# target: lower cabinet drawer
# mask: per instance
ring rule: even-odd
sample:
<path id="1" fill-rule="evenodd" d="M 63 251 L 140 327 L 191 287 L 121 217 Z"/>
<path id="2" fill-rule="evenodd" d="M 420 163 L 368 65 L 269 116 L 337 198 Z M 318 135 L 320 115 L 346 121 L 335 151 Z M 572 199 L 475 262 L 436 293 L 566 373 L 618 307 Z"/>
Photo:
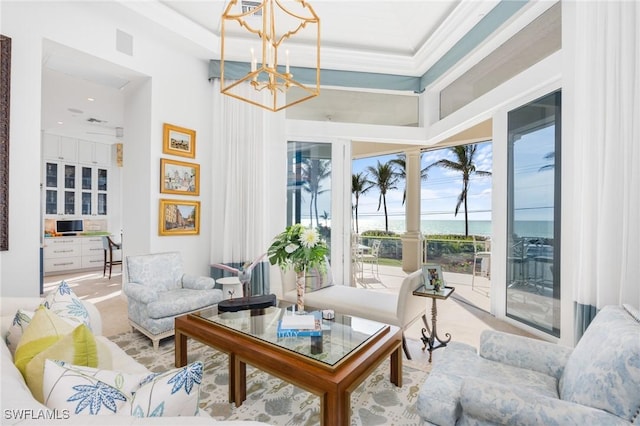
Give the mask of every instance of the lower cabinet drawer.
<path id="1" fill-rule="evenodd" d="M 61 258 L 44 259 L 44 266 L 45 272 L 51 272 L 69 270 L 78 269 L 82 268 L 82 262 L 81 257 L 65 257 Z"/>
<path id="2" fill-rule="evenodd" d="M 104 256 L 102 253 L 98 255 L 85 256 L 84 254 L 82 257 L 82 266 L 81 266 L 83 269 L 88 268 L 102 268 L 104 265 Z"/>

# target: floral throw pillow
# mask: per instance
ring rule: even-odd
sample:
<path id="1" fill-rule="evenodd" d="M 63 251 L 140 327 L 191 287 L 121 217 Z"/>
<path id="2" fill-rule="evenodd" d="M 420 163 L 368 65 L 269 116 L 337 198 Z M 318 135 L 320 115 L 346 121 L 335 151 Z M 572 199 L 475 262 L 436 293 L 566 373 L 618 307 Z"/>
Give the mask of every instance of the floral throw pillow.
<path id="1" fill-rule="evenodd" d="M 56 288 L 56 289 L 47 295 L 44 302 L 45 307 L 49 309 L 65 320 L 79 324 L 83 323 L 91 329 L 90 319 L 89 314 L 85 307 L 66 281 L 62 281 Z"/>
<path id="2" fill-rule="evenodd" d="M 197 415 L 198 410 L 200 386 L 202 381 L 203 365 L 200 361 L 162 373 L 142 374 L 131 374 L 115 371 L 76 366 L 65 363 L 46 361 L 43 388 L 45 405 L 52 409 L 66 409 L 77 415 L 122 415 L 139 417 Z"/>
<path id="3" fill-rule="evenodd" d="M 45 360 L 43 388 L 44 394 L 44 403 L 48 408 L 68 409 L 70 413 L 77 415 L 110 415 L 115 414 L 130 415 L 132 394 L 148 374 L 132 374 L 75 365 L 61 361 Z"/>
<path id="4" fill-rule="evenodd" d="M 36 312 L 23 309 L 18 309 L 10 327 L 9 328 L 5 340 L 8 348 L 13 356 L 15 355 L 15 351 L 24 332 L 30 323 L 35 313 Z"/>
<path id="5" fill-rule="evenodd" d="M 198 414 L 200 386 L 202 382 L 203 370 L 203 362 L 197 361 L 184 367 L 171 370 L 164 373 L 158 373 L 148 376 L 141 384 L 140 388 L 136 390 L 133 396 L 131 415 L 137 417 L 182 416 L 193 416 Z"/>

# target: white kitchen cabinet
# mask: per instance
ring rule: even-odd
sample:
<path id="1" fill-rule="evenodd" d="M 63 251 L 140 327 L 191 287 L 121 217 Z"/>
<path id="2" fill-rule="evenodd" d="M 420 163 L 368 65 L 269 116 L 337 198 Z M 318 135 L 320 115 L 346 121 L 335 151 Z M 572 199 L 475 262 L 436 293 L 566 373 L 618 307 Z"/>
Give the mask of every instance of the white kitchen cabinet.
<path id="1" fill-rule="evenodd" d="M 45 161 L 44 166 L 44 197 L 45 215 L 76 215 L 78 211 L 78 166 L 74 164 L 68 164 L 63 162 L 51 161 Z"/>
<path id="2" fill-rule="evenodd" d="M 71 237 L 53 237 L 45 238 L 44 248 L 43 252 L 44 256 L 44 270 L 45 274 L 52 274 L 71 270 L 90 269 L 99 269 L 103 267 L 104 263 L 104 252 L 101 236 L 75 236 Z"/>
<path id="3" fill-rule="evenodd" d="M 82 269 L 93 269 L 102 268 L 104 265 L 104 250 L 102 241 L 102 237 L 84 237 L 82 240 Z"/>
<path id="4" fill-rule="evenodd" d="M 84 164 L 98 165 L 108 167 L 111 163 L 111 145 L 97 142 L 79 141 L 78 146 L 78 162 Z"/>
<path id="5" fill-rule="evenodd" d="M 74 163 L 78 161 L 78 140 L 73 138 L 62 136 L 47 134 L 43 134 L 42 139 L 42 148 L 43 158 L 47 159 Z"/>

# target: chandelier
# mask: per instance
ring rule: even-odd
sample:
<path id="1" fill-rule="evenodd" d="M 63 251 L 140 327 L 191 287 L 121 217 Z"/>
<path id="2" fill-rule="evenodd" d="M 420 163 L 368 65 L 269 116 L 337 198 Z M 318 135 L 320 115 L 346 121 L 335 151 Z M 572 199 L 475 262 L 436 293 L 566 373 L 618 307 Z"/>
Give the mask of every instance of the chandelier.
<path id="1" fill-rule="evenodd" d="M 222 15 L 221 24 L 221 93 L 272 111 L 278 111 L 319 95 L 320 81 L 320 30 L 319 19 L 310 5 L 305 0 L 242 0 L 239 5 L 237 0 L 231 0 Z M 316 68 L 297 68 L 293 74 L 289 62 L 290 57 L 300 61 L 314 64 Z M 225 80 L 225 67 L 229 72 L 233 66 L 240 69 L 240 78 Z M 233 61 L 225 60 L 226 51 L 247 52 L 236 57 L 246 61 Z M 243 88 L 248 81 L 252 90 L 247 91 Z M 303 84 L 297 77 L 304 78 L 311 83 Z"/>

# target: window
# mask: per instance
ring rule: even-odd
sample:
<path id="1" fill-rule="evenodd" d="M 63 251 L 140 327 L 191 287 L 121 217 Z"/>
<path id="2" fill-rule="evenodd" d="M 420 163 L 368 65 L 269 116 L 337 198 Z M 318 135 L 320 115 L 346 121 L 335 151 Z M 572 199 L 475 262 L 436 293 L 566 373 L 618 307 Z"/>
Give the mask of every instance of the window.
<path id="1" fill-rule="evenodd" d="M 508 113 L 508 205 L 507 290 L 507 316 L 559 337 L 560 333 L 560 179 L 560 114 L 561 92 L 555 92 Z"/>

